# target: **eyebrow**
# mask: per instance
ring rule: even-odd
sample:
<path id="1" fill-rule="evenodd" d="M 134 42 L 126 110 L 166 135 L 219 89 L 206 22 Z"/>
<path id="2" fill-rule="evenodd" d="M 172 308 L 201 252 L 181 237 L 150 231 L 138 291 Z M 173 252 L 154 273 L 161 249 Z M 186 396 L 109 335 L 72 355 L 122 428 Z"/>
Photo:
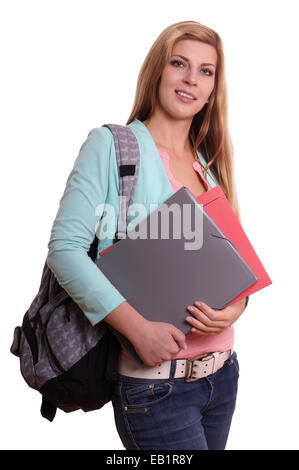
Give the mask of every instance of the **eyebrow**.
<path id="1" fill-rule="evenodd" d="M 180 57 L 188 62 L 189 62 L 189 59 L 181 55 L 177 54 L 173 54 L 172 56 L 176 56 Z M 203 63 L 200 65 L 205 66 L 212 66 L 216 68 L 216 66 L 214 64 L 210 63 Z"/>

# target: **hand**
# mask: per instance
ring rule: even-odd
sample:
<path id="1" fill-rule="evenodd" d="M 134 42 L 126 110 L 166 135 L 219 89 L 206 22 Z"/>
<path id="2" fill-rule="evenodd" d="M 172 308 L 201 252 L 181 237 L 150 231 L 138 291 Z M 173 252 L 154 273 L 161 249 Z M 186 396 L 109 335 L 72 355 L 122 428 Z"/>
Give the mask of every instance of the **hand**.
<path id="1" fill-rule="evenodd" d="M 162 322 L 152 322 L 147 320 L 125 300 L 113 310 L 105 317 L 104 321 L 123 335 L 131 342 L 140 358 L 141 358 L 145 365 L 154 366 L 166 360 L 170 359 L 183 348 L 186 349 L 185 337 L 184 333 L 171 324 Z"/>
<path id="2" fill-rule="evenodd" d="M 148 321 L 143 326 L 142 331 L 135 335 L 131 340 L 137 353 L 139 356 L 147 366 L 155 366 L 164 361 L 169 360 L 182 349 L 186 349 L 185 336 L 179 329 L 177 329 L 174 325 L 162 322 L 154 322 Z"/>
<path id="3" fill-rule="evenodd" d="M 243 312 L 245 307 L 245 299 L 241 299 L 233 304 L 221 310 L 214 310 L 202 301 L 196 301 L 193 306 L 188 306 L 188 309 L 193 316 L 187 317 L 186 321 L 192 326 L 191 331 L 197 334 L 204 335 L 216 335 L 221 333 L 238 319 Z"/>

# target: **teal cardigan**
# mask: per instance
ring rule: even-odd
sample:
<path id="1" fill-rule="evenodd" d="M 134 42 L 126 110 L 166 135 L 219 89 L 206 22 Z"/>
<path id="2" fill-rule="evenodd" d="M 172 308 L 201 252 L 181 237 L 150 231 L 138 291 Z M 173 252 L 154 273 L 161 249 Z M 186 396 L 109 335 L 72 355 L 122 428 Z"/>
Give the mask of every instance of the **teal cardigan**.
<path id="1" fill-rule="evenodd" d="M 80 307 L 92 325 L 97 323 L 125 300 L 122 294 L 118 291 L 90 258 L 87 253 L 99 227 L 99 221 L 105 209 L 97 212 L 96 208 L 101 205 L 110 204 L 114 207 L 115 221 L 115 230 L 107 237 L 98 239 L 98 252 L 112 245 L 117 223 L 119 180 L 113 137 L 111 131 L 105 127 L 100 127 L 91 130 L 81 147 L 71 172 L 68 177 L 66 185 L 52 229 L 48 246 L 47 264 L 54 273 L 58 281 L 67 292 Z M 140 164 L 138 180 L 133 196 L 132 203 L 142 204 L 146 207 L 147 215 L 153 210 L 150 205 L 160 205 L 174 193 L 162 162 L 158 150 L 148 129 L 140 120 L 135 119 L 128 126 L 133 132 L 137 139 L 140 152 Z M 212 188 L 218 184 L 212 173 L 208 171 L 207 180 Z M 197 152 L 198 158 L 205 167 L 206 162 L 201 154 Z"/>

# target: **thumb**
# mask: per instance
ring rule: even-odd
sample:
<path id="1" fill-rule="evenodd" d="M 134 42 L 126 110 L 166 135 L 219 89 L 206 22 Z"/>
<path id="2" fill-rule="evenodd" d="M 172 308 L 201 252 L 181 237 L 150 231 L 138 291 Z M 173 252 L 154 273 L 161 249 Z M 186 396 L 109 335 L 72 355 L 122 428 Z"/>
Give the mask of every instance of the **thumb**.
<path id="1" fill-rule="evenodd" d="M 173 325 L 171 325 L 172 327 L 170 332 L 173 338 L 182 350 L 183 349 L 187 349 L 185 334 Z"/>

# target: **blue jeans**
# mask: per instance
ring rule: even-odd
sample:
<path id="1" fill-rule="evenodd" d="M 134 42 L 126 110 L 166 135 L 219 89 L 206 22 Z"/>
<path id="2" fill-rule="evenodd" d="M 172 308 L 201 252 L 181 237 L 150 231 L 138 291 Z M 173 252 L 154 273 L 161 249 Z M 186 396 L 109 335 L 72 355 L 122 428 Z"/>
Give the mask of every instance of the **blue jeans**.
<path id="1" fill-rule="evenodd" d="M 113 384 L 113 395 L 112 400 L 116 426 L 123 445 L 128 450 L 224 450 L 226 445 L 232 418 L 235 408 L 239 374 L 239 365 L 235 351 L 229 360 L 225 362 L 224 366 L 215 373 L 209 376 L 193 382 L 185 382 L 184 378 L 173 378 L 174 364 L 173 360 L 171 377 L 167 379 L 139 379 L 118 375 Z"/>

